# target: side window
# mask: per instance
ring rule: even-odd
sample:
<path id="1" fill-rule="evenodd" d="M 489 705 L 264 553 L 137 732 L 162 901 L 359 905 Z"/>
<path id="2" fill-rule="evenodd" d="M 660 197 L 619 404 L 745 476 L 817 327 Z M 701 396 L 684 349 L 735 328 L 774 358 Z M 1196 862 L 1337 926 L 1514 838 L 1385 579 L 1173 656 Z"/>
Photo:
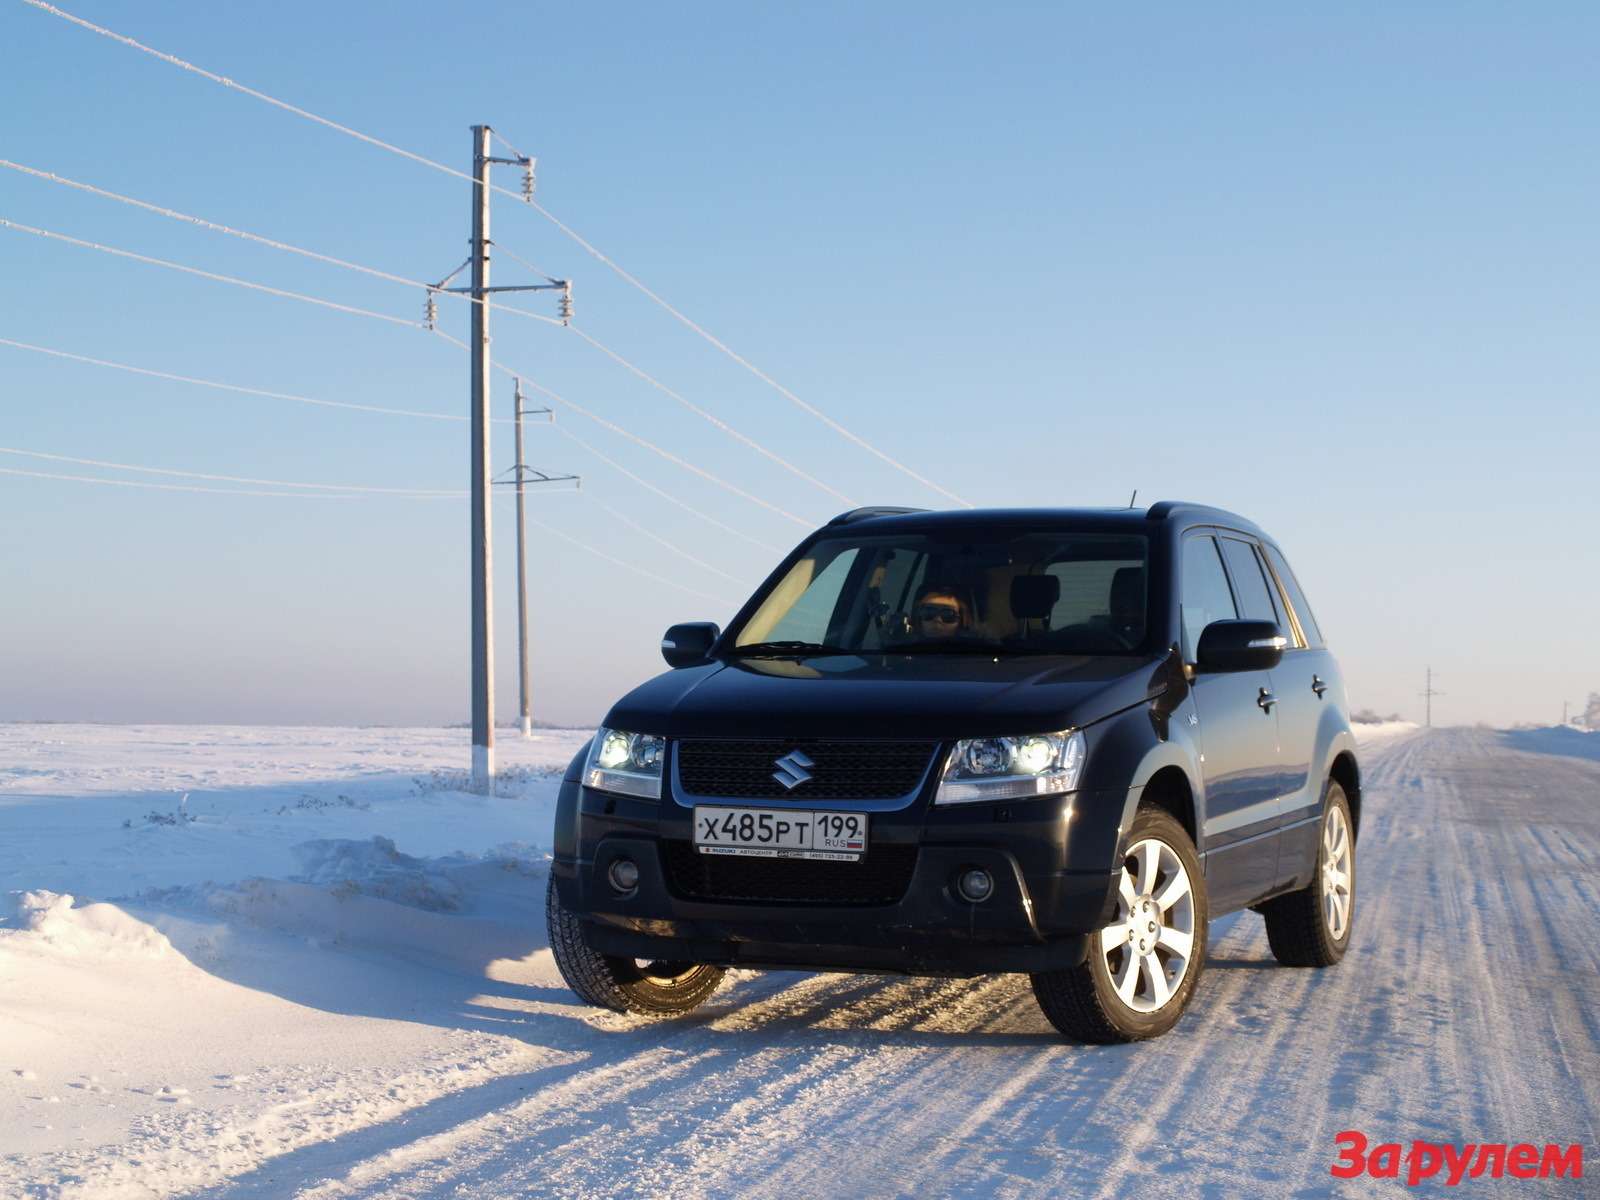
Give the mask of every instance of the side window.
<path id="1" fill-rule="evenodd" d="M 1293 573 L 1277 548 L 1269 544 L 1264 548 L 1271 565 L 1287 593 L 1291 605 L 1310 646 L 1319 647 L 1325 644 L 1309 605 Z"/>
<path id="2" fill-rule="evenodd" d="M 1259 560 L 1250 543 L 1231 538 L 1222 538 L 1221 544 L 1238 600 L 1241 616 L 1247 619 L 1268 620 L 1279 623 L 1287 630 L 1287 624 L 1281 617 Z"/>
<path id="3" fill-rule="evenodd" d="M 1211 536 L 1191 536 L 1184 541 L 1182 559 L 1181 609 L 1184 640 L 1183 652 L 1186 660 L 1193 661 L 1200 634 L 1207 625 L 1216 620 L 1235 619 L 1238 615 L 1218 551 L 1216 542 Z"/>

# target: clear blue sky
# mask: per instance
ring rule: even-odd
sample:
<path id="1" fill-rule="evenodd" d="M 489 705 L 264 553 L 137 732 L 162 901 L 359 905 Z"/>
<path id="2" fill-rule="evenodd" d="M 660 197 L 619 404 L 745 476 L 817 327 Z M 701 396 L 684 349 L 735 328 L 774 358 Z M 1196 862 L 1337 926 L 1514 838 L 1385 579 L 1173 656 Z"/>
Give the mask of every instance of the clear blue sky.
<path id="1" fill-rule="evenodd" d="M 634 272 L 809 401 L 978 504 L 1102 504 L 1180 496 L 1242 510 L 1282 540 L 1346 669 L 1354 704 L 1418 714 L 1424 665 L 1437 671 L 1441 721 L 1549 720 L 1600 684 L 1594 475 L 1600 439 L 1600 116 L 1594 68 L 1600 13 L 1593 5 L 1092 6 L 915 4 L 751 6 L 106 3 L 68 0 L 69 11 L 464 170 L 476 121 L 540 157 L 541 201 Z M 267 499 L 113 488 L 0 475 L 0 718 L 387 723 L 463 721 L 468 711 L 465 502 Z M 99 38 L 13 0 L 3 0 L 3 157 L 415 278 L 441 276 L 464 256 L 471 189 Z M 464 356 L 435 338 L 0 230 L 0 336 L 163 370 L 341 401 L 463 413 Z M 291 480 L 437 488 L 465 486 L 466 426 L 323 409 L 186 387 L 0 348 L 0 445 L 185 470 Z M 549 428 L 531 429 L 531 460 L 584 475 L 583 493 L 538 498 L 538 519 L 716 601 L 659 585 L 536 530 L 532 538 L 537 716 L 593 721 L 616 694 L 661 667 L 655 645 L 669 621 L 724 618 L 778 556 L 727 536 L 643 490 Z M 935 504 L 941 499 L 852 447 L 683 329 L 531 212 L 498 197 L 494 233 L 505 247 L 575 281 L 579 323 L 675 388 L 863 502 Z M 846 506 L 728 440 L 560 329 L 500 317 L 495 352 L 559 391 L 799 515 L 819 522 Z M 419 294 L 0 171 L 0 216 L 415 319 Z M 566 413 L 559 422 L 659 486 L 763 541 L 786 548 L 805 531 Z M 497 508 L 500 715 L 515 714 L 512 510 Z M 740 580 L 718 578 L 610 518 L 609 504 Z M 0 467 L 117 475 L 0 455 Z"/>

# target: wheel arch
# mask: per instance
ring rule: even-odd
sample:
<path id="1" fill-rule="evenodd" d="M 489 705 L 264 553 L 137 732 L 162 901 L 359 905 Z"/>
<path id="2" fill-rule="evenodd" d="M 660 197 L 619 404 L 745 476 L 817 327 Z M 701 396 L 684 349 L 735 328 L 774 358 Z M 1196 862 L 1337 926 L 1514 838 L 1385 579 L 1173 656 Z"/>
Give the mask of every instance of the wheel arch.
<path id="1" fill-rule="evenodd" d="M 1352 749 L 1347 747 L 1337 752 L 1330 765 L 1329 778 L 1343 789 L 1350 807 L 1352 828 L 1351 835 L 1353 841 L 1359 837 L 1362 801 L 1359 765 Z"/>
<path id="2" fill-rule="evenodd" d="M 1176 764 L 1169 763 L 1158 768 L 1138 791 L 1138 805 L 1147 804 L 1167 812 L 1182 825 L 1198 851 L 1200 845 L 1194 795 L 1188 774 Z"/>

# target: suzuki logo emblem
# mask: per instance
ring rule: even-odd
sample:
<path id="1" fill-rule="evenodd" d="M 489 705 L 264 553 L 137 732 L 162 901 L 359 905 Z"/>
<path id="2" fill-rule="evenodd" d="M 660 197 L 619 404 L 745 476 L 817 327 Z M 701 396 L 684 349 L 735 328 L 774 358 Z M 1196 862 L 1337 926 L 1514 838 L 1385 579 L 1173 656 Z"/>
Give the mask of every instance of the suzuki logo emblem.
<path id="1" fill-rule="evenodd" d="M 816 764 L 803 752 L 797 749 L 776 760 L 774 765 L 779 769 L 771 776 L 789 791 L 814 777 L 808 769 Z"/>

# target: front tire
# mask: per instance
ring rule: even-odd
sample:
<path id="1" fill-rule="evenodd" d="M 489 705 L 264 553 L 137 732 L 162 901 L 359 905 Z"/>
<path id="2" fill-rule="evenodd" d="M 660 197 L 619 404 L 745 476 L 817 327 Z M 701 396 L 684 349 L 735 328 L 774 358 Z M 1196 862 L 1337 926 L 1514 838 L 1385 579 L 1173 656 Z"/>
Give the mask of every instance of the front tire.
<path id="1" fill-rule="evenodd" d="M 708 999 L 722 981 L 725 971 L 719 967 L 683 962 L 646 961 L 602 955 L 586 944 L 578 918 L 563 907 L 552 875 L 547 888 L 546 909 L 548 937 L 556 964 L 569 988 L 588 1004 L 614 1011 L 653 1016 L 670 1016 L 690 1011 Z"/>
<path id="2" fill-rule="evenodd" d="M 1074 967 L 1032 975 L 1032 985 L 1041 1010 L 1056 1028 L 1070 1040 L 1093 1043 L 1129 1042 L 1157 1036 L 1172 1028 L 1187 1007 L 1205 962 L 1209 914 L 1203 874 L 1193 843 L 1181 824 L 1163 809 L 1141 808 L 1125 838 L 1117 916 L 1111 925 L 1090 935 L 1086 961 Z"/>
<path id="3" fill-rule="evenodd" d="M 1348 947 L 1352 930 L 1355 877 L 1354 826 L 1345 792 L 1337 782 L 1329 781 L 1319 839 L 1317 868 L 1308 887 L 1273 899 L 1262 906 L 1270 947 L 1279 964 L 1297 967 L 1326 967 L 1340 962 Z"/>

